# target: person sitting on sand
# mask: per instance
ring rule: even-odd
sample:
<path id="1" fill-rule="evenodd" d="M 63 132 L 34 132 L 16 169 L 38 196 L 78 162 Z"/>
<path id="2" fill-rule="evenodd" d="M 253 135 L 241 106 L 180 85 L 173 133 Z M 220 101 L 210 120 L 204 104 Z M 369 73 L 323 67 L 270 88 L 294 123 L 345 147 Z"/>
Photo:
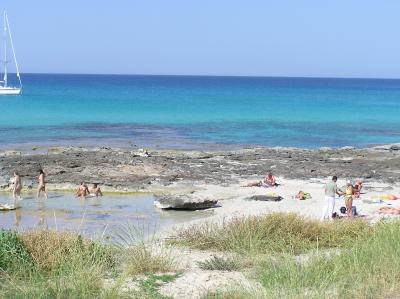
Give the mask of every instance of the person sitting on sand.
<path id="1" fill-rule="evenodd" d="M 355 198 L 359 198 L 361 193 L 360 193 L 363 186 L 362 181 L 363 180 L 357 180 L 354 186 L 354 196 Z"/>
<path id="2" fill-rule="evenodd" d="M 90 191 L 90 195 L 93 196 L 97 197 L 99 196 L 103 196 L 102 192 L 100 188 L 97 183 L 94 183 Z"/>
<path id="3" fill-rule="evenodd" d="M 269 173 L 268 173 L 262 181 L 252 182 L 244 186 L 246 187 L 273 187 L 277 186 L 275 178 L 271 172 Z"/>
<path id="4" fill-rule="evenodd" d="M 76 192 L 76 197 L 80 197 L 83 198 L 90 194 L 90 193 L 87 186 L 86 186 L 84 182 L 81 182 Z"/>
<path id="5" fill-rule="evenodd" d="M 16 200 L 17 198 L 21 199 L 22 181 L 20 176 L 18 172 L 16 171 L 14 172 L 14 176 L 13 191 L 12 189 L 13 195 L 13 199 Z"/>
<path id="6" fill-rule="evenodd" d="M 39 170 L 38 183 L 37 194 L 37 198 L 39 198 L 41 192 L 43 192 L 45 196 L 46 200 L 48 197 L 46 190 L 45 175 L 43 170 L 41 169 Z"/>
<path id="7" fill-rule="evenodd" d="M 348 181 L 346 187 L 345 194 L 345 203 L 347 215 L 350 218 L 352 218 L 352 207 L 354 191 L 354 188 L 351 182 L 352 181 Z"/>

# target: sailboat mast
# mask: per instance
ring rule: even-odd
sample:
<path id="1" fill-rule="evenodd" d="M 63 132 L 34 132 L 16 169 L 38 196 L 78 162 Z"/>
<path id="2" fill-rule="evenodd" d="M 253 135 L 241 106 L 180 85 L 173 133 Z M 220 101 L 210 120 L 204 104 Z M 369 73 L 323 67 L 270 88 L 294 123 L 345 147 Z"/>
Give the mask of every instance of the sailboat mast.
<path id="1" fill-rule="evenodd" d="M 4 26 L 4 79 L 3 77 L 4 83 L 4 87 L 7 87 L 7 47 L 6 43 L 7 35 L 6 16 L 6 12 L 4 10 L 4 16 L 3 20 Z"/>
<path id="2" fill-rule="evenodd" d="M 14 61 L 16 68 L 16 74 L 18 78 L 20 86 L 21 88 L 22 86 L 21 78 L 20 76 L 19 67 L 17 61 L 15 52 L 13 42 L 11 31 L 9 24 L 7 13 L 5 11 L 5 17 L 6 27 L 7 27 L 10 40 L 11 47 L 13 55 Z"/>

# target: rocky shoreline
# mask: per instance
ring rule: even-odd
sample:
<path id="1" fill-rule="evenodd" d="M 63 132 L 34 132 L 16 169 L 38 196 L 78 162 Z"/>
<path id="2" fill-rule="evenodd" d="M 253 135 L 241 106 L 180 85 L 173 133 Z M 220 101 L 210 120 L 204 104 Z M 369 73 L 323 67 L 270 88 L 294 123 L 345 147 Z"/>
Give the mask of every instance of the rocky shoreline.
<path id="1" fill-rule="evenodd" d="M 15 170 L 19 171 L 23 178 L 25 186 L 35 186 L 38 168 L 43 168 L 47 174 L 49 189 L 65 190 L 74 188 L 80 181 L 100 183 L 105 191 L 130 192 L 162 192 L 173 186 L 180 187 L 201 184 L 225 185 L 234 183 L 249 177 L 262 176 L 268 171 L 272 171 L 278 176 L 293 179 L 325 178 L 334 174 L 341 177 L 354 178 L 392 183 L 400 181 L 400 146 L 396 144 L 363 149 L 347 147 L 337 149 L 325 148 L 310 150 L 290 148 L 250 148 L 228 151 L 197 151 L 163 150 L 151 151 L 149 156 L 143 152 L 112 148 L 57 147 L 39 151 L 0 151 L 0 190 L 7 190 L 10 178 Z"/>

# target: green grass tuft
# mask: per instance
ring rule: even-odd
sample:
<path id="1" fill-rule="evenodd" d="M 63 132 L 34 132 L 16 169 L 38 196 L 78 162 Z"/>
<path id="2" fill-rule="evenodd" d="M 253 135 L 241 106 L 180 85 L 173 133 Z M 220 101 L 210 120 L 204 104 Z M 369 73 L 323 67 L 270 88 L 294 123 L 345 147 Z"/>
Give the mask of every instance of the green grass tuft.
<path id="1" fill-rule="evenodd" d="M 124 263 L 125 273 L 129 275 L 156 273 L 171 272 L 176 270 L 175 260 L 171 253 L 164 249 L 154 250 L 154 247 L 151 247 L 151 244 L 147 244 L 143 242 L 137 244 L 132 246 L 125 250 L 124 255 Z"/>
<path id="2" fill-rule="evenodd" d="M 200 269 L 206 270 L 210 270 L 231 271 L 238 271 L 241 267 L 240 263 L 236 260 L 232 258 L 228 257 L 228 258 L 216 256 L 217 255 L 213 255 L 212 257 L 207 260 L 197 262 L 197 264 Z"/>

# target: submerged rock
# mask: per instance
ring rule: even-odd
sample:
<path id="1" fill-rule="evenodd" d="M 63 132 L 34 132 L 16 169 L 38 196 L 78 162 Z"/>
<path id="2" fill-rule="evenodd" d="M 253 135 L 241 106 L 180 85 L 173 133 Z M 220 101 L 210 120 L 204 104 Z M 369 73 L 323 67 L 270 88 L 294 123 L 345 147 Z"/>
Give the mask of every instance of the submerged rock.
<path id="1" fill-rule="evenodd" d="M 155 202 L 154 200 L 154 204 L 157 208 L 164 209 L 187 210 L 196 210 L 212 208 L 216 206 L 218 200 L 216 200 L 205 198 L 201 198 L 191 197 L 187 195 L 163 195 L 161 196 L 157 196 Z"/>

